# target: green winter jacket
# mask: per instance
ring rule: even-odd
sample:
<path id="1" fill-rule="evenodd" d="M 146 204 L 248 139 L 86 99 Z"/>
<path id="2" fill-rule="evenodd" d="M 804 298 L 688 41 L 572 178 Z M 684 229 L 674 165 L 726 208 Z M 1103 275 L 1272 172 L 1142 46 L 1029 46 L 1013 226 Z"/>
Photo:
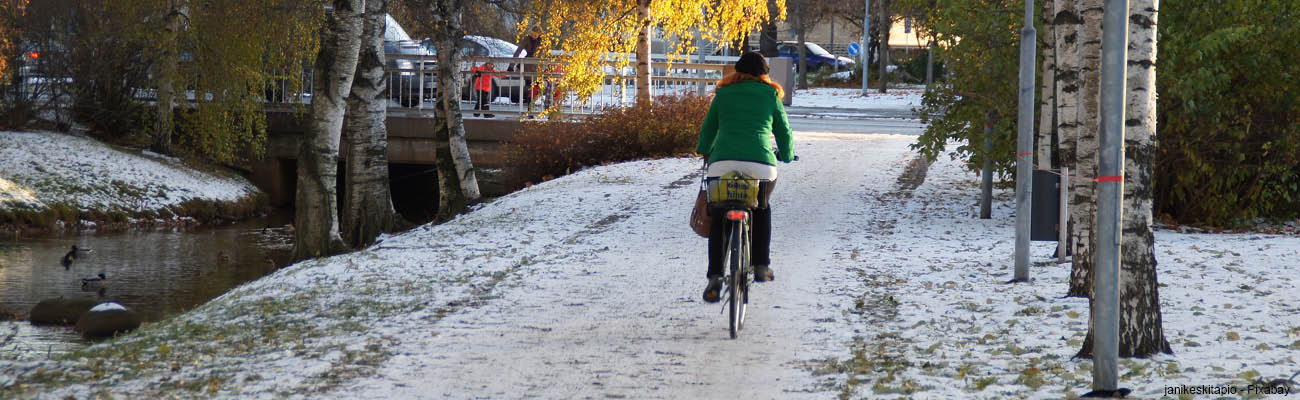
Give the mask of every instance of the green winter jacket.
<path id="1" fill-rule="evenodd" d="M 709 156 L 708 163 L 726 160 L 748 161 L 776 165 L 776 161 L 789 162 L 794 158 L 792 146 L 793 140 L 787 117 L 781 99 L 776 96 L 776 89 L 760 81 L 746 80 L 717 89 L 699 133 L 696 153 Z M 779 152 L 774 155 L 769 137 L 775 136 Z"/>

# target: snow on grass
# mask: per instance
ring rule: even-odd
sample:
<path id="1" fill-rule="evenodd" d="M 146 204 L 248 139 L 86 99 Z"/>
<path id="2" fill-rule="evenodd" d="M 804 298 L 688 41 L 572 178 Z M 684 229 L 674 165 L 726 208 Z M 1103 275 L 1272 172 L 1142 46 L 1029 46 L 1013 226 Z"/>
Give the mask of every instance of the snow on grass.
<path id="1" fill-rule="evenodd" d="M 0 209 L 41 209 L 57 204 L 70 204 L 82 210 L 119 211 L 132 212 L 157 210 L 191 200 L 233 201 L 253 196 L 258 192 L 252 184 L 237 176 L 219 176 L 203 172 L 184 165 L 173 158 L 121 150 L 87 138 L 51 132 L 6 132 L 0 132 Z"/>
<path id="2" fill-rule="evenodd" d="M 1063 398 L 1089 390 L 1091 361 L 1071 359 L 1087 332 L 1087 300 L 1063 298 L 1069 266 L 1050 263 L 1053 243 L 1033 243 L 1032 283 L 1009 285 L 1014 239 L 1012 192 L 996 190 L 994 220 L 976 219 L 977 179 L 949 159 L 934 163 L 919 188 L 897 180 L 914 156 L 907 149 L 909 136 L 800 133 L 795 140 L 802 161 L 784 166 L 774 200 L 773 260 L 778 280 L 755 287 L 745 330 L 737 340 L 728 339 L 719 305 L 700 303 L 705 245 L 685 224 L 697 185 L 698 159 L 672 159 L 631 162 L 588 169 L 505 196 L 451 221 L 384 237 L 380 243 L 358 252 L 302 262 L 242 286 L 190 312 L 56 360 L 0 360 L 0 397 L 61 397 L 370 398 L 710 398 Z M 1176 354 L 1121 362 L 1121 386 L 1135 389 L 1138 398 L 1160 398 L 1166 386 L 1233 384 L 1290 376 L 1300 344 L 1300 293 L 1296 289 L 1300 243 L 1295 236 L 1190 234 L 1161 231 L 1156 233 L 1165 331 Z"/>
<path id="3" fill-rule="evenodd" d="M 673 172 L 692 169 L 693 160 L 672 159 L 632 163 L 588 170 L 537 185 L 495 201 L 450 222 L 387 237 L 369 249 L 345 255 L 302 262 L 235 289 L 187 314 L 145 327 L 137 334 L 96 346 L 58 361 L 23 360 L 0 366 L 0 395 L 7 389 L 22 393 L 36 389 L 16 385 L 54 386 L 48 393 L 74 394 L 100 391 L 128 397 L 152 397 L 178 389 L 194 395 L 240 398 L 322 394 L 336 389 L 338 384 L 369 375 L 403 343 L 424 340 L 442 319 L 501 297 L 495 286 L 526 272 L 521 269 L 543 264 L 562 265 L 593 250 L 577 250 L 577 239 L 609 225 L 608 212 L 616 204 L 637 201 L 645 188 L 666 185 L 679 178 Z M 105 378 L 97 360 L 132 360 L 114 364 Z"/>
<path id="4" fill-rule="evenodd" d="M 895 109 L 908 110 L 920 107 L 924 88 L 912 88 L 894 88 L 883 94 L 873 89 L 863 98 L 861 89 L 851 88 L 814 88 L 797 90 L 794 94 L 791 107 L 800 107 L 835 108 L 848 110 L 875 109 Z"/>
<path id="5" fill-rule="evenodd" d="M 940 161 L 930 168 L 930 179 L 902 202 L 880 195 L 870 218 L 885 222 L 865 234 L 869 238 L 845 250 L 863 275 L 867 290 L 857 303 L 864 322 L 879 327 L 854 343 L 852 356 L 828 364 L 858 384 L 847 392 L 874 398 L 1041 398 L 1061 398 L 1090 391 L 1092 361 L 1073 359 L 1087 333 L 1089 313 L 1087 299 L 1064 298 L 1070 266 L 1049 261 L 1056 243 L 1034 243 L 1032 253 L 1037 255 L 1029 284 L 1008 285 L 1013 267 L 1014 239 L 1013 191 L 1003 190 L 997 193 L 993 220 L 976 220 L 977 177 L 963 172 L 956 162 Z M 1160 294 L 1165 334 L 1176 353 L 1144 359 L 1120 360 L 1121 387 L 1133 388 L 1138 398 L 1159 398 L 1167 387 L 1182 385 L 1234 385 L 1244 388 L 1257 379 L 1287 378 L 1300 369 L 1296 359 L 1300 344 L 1300 291 L 1295 290 L 1300 269 L 1294 261 L 1300 253 L 1300 241 L 1295 236 L 1186 234 L 1158 230 L 1156 240 Z"/>

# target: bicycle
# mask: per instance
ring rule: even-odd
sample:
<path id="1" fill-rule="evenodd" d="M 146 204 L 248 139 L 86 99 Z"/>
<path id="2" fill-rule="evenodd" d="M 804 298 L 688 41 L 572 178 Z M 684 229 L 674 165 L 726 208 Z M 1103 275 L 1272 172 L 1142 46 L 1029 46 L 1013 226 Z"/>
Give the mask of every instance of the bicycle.
<path id="1" fill-rule="evenodd" d="M 712 229 L 724 229 L 723 261 L 728 265 L 727 274 L 724 278 L 725 291 L 729 294 L 723 312 L 729 311 L 729 329 L 731 338 L 735 339 L 743 327 L 749 295 L 749 284 L 752 282 L 750 252 L 751 211 L 758 207 L 758 196 L 762 185 L 771 180 L 751 178 L 735 172 L 730 172 L 720 177 L 705 177 L 702 182 L 708 192 L 710 212 L 722 212 L 722 226 L 713 226 Z"/>

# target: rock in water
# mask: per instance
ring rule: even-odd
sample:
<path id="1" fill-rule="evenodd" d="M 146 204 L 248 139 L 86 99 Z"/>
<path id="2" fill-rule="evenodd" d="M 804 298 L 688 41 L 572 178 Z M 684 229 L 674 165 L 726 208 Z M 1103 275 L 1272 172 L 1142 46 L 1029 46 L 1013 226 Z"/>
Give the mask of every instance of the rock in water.
<path id="1" fill-rule="evenodd" d="M 70 299 L 62 297 L 58 298 L 42 300 L 30 311 L 29 320 L 33 325 L 71 325 L 76 323 L 80 317 L 97 304 L 100 301 L 93 299 Z"/>
<path id="2" fill-rule="evenodd" d="M 80 317 L 76 324 L 76 330 L 88 338 L 98 338 L 111 337 L 117 333 L 126 332 L 136 329 L 142 324 L 139 314 L 115 302 L 105 302 L 95 306 Z"/>

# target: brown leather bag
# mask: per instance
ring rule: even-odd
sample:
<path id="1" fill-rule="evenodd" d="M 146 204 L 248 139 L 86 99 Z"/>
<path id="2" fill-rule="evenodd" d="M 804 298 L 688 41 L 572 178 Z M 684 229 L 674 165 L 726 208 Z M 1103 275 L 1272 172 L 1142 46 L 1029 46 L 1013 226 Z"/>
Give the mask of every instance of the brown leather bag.
<path id="1" fill-rule="evenodd" d="M 710 233 L 712 219 L 708 212 L 707 191 L 702 187 L 697 196 L 693 210 L 690 219 L 690 225 L 695 233 L 702 237 L 708 237 Z"/>

